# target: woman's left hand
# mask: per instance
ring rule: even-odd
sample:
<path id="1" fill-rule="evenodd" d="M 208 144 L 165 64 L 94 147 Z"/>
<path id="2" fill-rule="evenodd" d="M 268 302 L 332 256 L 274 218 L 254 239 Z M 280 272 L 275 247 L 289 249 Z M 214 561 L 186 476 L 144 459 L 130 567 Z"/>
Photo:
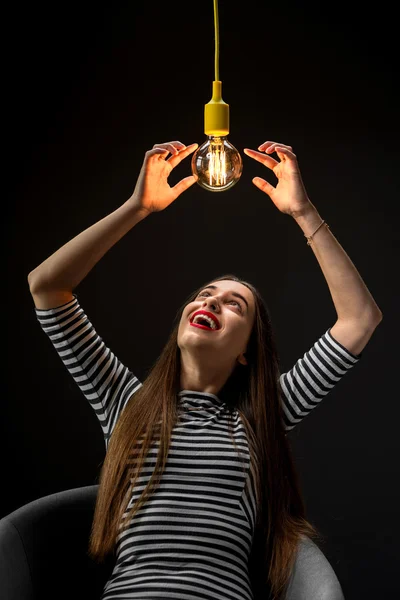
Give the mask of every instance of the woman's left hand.
<path id="1" fill-rule="evenodd" d="M 270 141 L 266 141 L 258 148 L 259 152 L 251 149 L 245 148 L 244 153 L 250 157 L 260 162 L 273 171 L 278 180 L 276 187 L 275 187 L 261 177 L 256 177 L 252 180 L 255 185 L 269 196 L 279 210 L 284 213 L 296 217 L 305 214 L 313 205 L 309 199 L 303 183 L 296 156 L 293 151 L 291 146 Z M 275 160 L 271 155 L 275 151 L 280 161 Z"/>

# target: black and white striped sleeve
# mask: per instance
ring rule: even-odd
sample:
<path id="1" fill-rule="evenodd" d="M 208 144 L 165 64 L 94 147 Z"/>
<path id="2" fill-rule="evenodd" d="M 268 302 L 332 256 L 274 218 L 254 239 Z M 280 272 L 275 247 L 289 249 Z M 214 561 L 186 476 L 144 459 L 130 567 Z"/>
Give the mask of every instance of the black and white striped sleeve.
<path id="1" fill-rule="evenodd" d="M 286 431 L 293 429 L 299 422 L 311 412 L 342 378 L 362 357 L 362 353 L 356 356 L 331 336 L 330 327 L 315 343 L 295 364 L 289 371 L 281 374 L 279 379 L 282 391 L 282 400 L 284 427 Z"/>
<path id="2" fill-rule="evenodd" d="M 77 296 L 73 293 L 74 299 L 67 303 L 55 308 L 47 309 L 41 309 L 35 308 L 37 318 L 43 330 L 47 335 L 65 366 L 94 410 L 102 428 L 107 448 L 110 436 L 121 412 L 129 399 L 142 385 L 136 376 L 116 357 L 99 336 L 78 302 Z"/>

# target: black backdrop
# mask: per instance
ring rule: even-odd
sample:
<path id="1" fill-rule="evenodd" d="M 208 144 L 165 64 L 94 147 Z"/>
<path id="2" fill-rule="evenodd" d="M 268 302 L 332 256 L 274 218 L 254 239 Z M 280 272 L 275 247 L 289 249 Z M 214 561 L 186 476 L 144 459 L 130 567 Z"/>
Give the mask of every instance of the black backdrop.
<path id="1" fill-rule="evenodd" d="M 28 273 L 65 242 L 118 207 L 131 194 L 146 150 L 161 141 L 203 142 L 203 105 L 210 100 L 214 68 L 214 30 L 212 2 L 155 1 L 147 3 L 21 5 L 6 9 L 4 39 L 6 43 L 3 98 L 8 103 L 2 119 L 8 135 L 4 180 L 11 192 L 4 208 L 7 285 L 2 297 L 7 330 L 4 408 L 2 515 L 40 496 L 96 482 L 104 456 L 103 439 L 96 418 L 37 323 L 27 281 Z M 220 0 L 220 70 L 224 100 L 230 104 L 231 126 L 230 140 L 240 151 L 269 139 L 291 144 L 297 155 L 309 196 L 355 264 L 385 316 L 359 362 L 311 415 L 290 434 L 310 518 L 328 538 L 326 553 L 340 579 L 347 599 L 392 598 L 395 588 L 395 560 L 398 556 L 398 396 L 396 379 L 398 324 L 398 160 L 398 71 L 394 13 L 354 3 L 268 2 L 249 0 L 238 5 Z M 75 291 L 86 313 L 105 342 L 141 378 L 157 357 L 167 338 L 175 312 L 188 293 L 206 279 L 231 271 L 256 284 L 266 299 L 275 325 L 282 370 L 287 370 L 335 321 L 336 313 L 321 270 L 299 227 L 250 182 L 256 174 L 274 180 L 261 165 L 244 156 L 243 177 L 231 191 L 214 195 L 195 185 L 164 211 L 141 222 L 108 252 Z M 189 158 L 171 176 L 172 183 L 190 173 Z"/>

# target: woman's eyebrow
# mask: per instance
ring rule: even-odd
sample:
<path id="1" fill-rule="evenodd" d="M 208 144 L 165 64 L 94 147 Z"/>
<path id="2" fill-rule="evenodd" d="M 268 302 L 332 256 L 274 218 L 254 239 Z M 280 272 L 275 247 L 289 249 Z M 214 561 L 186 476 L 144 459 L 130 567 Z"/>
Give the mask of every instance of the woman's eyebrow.
<path id="1" fill-rule="evenodd" d="M 248 310 L 248 303 L 246 299 L 241 294 L 237 292 L 231 291 L 230 293 L 234 296 L 240 298 L 245 304 Z M 210 289 L 218 290 L 218 287 L 214 285 L 208 285 L 210 286 L 206 286 L 203 290 Z"/>

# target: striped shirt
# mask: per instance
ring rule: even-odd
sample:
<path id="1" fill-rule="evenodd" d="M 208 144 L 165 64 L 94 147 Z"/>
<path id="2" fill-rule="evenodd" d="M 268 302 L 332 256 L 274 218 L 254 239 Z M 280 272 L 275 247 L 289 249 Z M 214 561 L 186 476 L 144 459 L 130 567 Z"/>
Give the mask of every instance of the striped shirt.
<path id="1" fill-rule="evenodd" d="M 174 427 L 166 466 L 159 485 L 125 531 L 120 532 L 117 539 L 115 567 L 104 588 L 101 600 L 127 599 L 132 600 L 158 599 L 189 600 L 253 600 L 248 565 L 256 518 L 254 480 L 247 437 L 239 412 L 235 409 L 231 416 L 231 429 L 237 448 L 233 444 L 228 425 L 230 408 L 214 394 L 181 389 L 177 396 L 180 417 Z M 83 310 L 75 293 L 73 300 L 59 307 L 45 310 L 35 308 L 37 319 L 67 369 L 94 410 L 103 432 L 106 447 L 121 411 L 142 385 L 136 376 L 116 357 L 99 336 Z M 280 375 L 285 429 L 289 431 L 316 407 L 348 370 L 358 362 L 362 355 L 355 356 L 333 338 L 328 329 L 289 371 Z M 140 495 L 151 475 L 155 466 L 158 444 L 156 439 L 151 446 L 127 507 L 127 512 Z"/>

